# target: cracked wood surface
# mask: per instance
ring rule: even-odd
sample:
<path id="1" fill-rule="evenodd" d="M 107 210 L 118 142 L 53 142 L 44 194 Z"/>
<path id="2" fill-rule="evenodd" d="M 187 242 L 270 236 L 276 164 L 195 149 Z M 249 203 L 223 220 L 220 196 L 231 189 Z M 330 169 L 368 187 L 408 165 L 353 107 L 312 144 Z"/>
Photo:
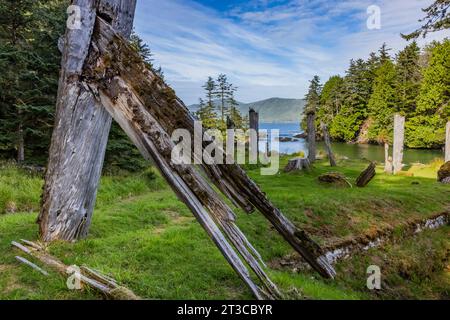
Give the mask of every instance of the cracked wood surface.
<path id="1" fill-rule="evenodd" d="M 102 169 L 111 123 L 111 117 L 94 97 L 88 88 L 80 79 L 89 49 L 97 14 L 110 21 L 115 31 L 127 38 L 131 33 L 135 8 L 136 0 L 73 0 L 72 4 L 81 7 L 81 29 L 67 29 L 63 42 L 63 54 L 57 101 L 55 126 L 52 137 L 50 152 L 42 198 L 42 206 L 38 220 L 41 238 L 45 241 L 62 240 L 73 241 L 87 236 L 92 216 L 99 181 Z"/>
<path id="2" fill-rule="evenodd" d="M 173 132 L 180 128 L 187 129 L 194 139 L 194 119 L 184 104 L 156 73 L 148 69 L 136 52 L 106 23 L 98 18 L 91 49 L 84 75 L 86 82 L 105 107 L 128 134 L 146 158 L 152 158 L 181 200 L 185 202 L 210 235 L 215 235 L 214 240 L 229 261 L 257 296 L 261 290 L 252 286 L 248 281 L 247 274 L 223 241 L 218 230 L 211 223 L 210 217 L 215 221 L 262 281 L 265 287 L 275 297 L 276 289 L 257 264 L 260 259 L 258 254 L 234 224 L 235 217 L 233 212 L 213 190 L 207 180 L 199 173 L 194 165 L 172 165 L 170 157 L 174 144 L 170 139 Z M 274 226 L 281 235 L 324 277 L 334 277 L 335 273 L 331 265 L 324 259 L 322 250 L 305 232 L 297 228 L 268 200 L 266 196 L 238 165 L 207 165 L 203 162 L 202 167 L 210 181 L 229 198 L 248 212 L 258 209 Z M 210 143 L 205 142 L 203 148 Z"/>

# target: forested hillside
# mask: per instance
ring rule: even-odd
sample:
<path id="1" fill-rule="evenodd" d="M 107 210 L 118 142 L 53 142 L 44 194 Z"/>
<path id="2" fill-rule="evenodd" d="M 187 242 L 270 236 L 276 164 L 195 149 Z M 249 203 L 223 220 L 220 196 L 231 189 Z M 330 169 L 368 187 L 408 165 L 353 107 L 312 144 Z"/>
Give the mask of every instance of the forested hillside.
<path id="1" fill-rule="evenodd" d="M 313 109 L 317 114 L 317 128 L 322 121 L 329 126 L 332 137 L 337 141 L 368 143 L 377 143 L 392 142 L 393 117 L 396 112 L 406 116 L 406 145 L 411 148 L 440 148 L 444 145 L 445 125 L 450 117 L 450 40 L 447 39 L 441 42 L 434 42 L 421 50 L 415 41 L 393 56 L 385 43 L 377 53 L 372 53 L 368 60 L 359 59 L 351 61 L 345 76 L 333 76 L 322 86 L 317 76 L 311 83 L 310 90 L 307 97 L 307 110 Z M 320 96 L 319 102 L 310 97 Z"/>
<path id="2" fill-rule="evenodd" d="M 0 158 L 7 159 L 13 159 L 22 164 L 45 165 L 47 161 L 49 146 L 53 127 L 61 57 L 58 47 L 58 40 L 64 34 L 66 17 L 66 11 L 70 1 L 66 0 L 9 0 L 0 2 L 0 70 L 0 137 Z M 145 164 L 137 150 L 118 126 L 114 123 L 110 136 L 106 157 L 106 170 L 114 170 L 118 169 L 133 170 L 142 169 Z M 137 50 L 141 51 L 145 57 L 149 57 L 148 49 L 136 35 L 133 40 Z"/>

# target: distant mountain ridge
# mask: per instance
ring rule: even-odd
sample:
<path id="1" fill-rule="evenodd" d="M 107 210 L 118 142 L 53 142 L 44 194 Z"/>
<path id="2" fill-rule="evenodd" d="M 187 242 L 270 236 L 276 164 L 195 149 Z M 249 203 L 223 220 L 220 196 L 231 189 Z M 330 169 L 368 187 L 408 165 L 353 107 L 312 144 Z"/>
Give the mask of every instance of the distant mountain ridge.
<path id="1" fill-rule="evenodd" d="M 251 103 L 243 103 L 239 102 L 238 108 L 242 115 L 247 115 L 251 107 L 260 114 L 260 122 L 271 123 L 292 123 L 294 122 L 299 123 L 305 106 L 305 101 L 301 99 L 270 98 L 268 99 Z M 199 108 L 199 104 L 195 104 L 188 107 L 191 112 L 196 112 Z M 218 111 L 220 108 L 220 101 L 217 100 L 213 102 L 217 107 Z"/>

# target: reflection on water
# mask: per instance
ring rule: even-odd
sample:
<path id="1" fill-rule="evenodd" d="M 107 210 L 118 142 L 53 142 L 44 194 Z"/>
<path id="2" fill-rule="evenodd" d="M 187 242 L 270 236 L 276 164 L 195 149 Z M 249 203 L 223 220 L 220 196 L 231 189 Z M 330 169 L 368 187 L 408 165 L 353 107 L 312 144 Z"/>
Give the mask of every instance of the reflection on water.
<path id="1" fill-rule="evenodd" d="M 384 147 L 376 145 L 366 145 L 339 143 L 333 143 L 332 147 L 335 154 L 342 157 L 347 157 L 350 159 L 366 159 L 379 162 L 384 162 Z M 443 156 L 443 152 L 439 150 L 427 150 L 405 149 L 404 156 L 404 163 L 409 164 L 418 162 L 423 163 L 428 163 L 435 159 Z M 300 129 L 299 124 L 291 123 L 286 124 L 262 123 L 260 125 L 260 129 L 270 130 L 275 129 L 280 130 L 280 137 L 291 138 L 302 132 Z M 296 141 L 279 143 L 280 153 L 287 154 L 294 154 L 302 151 L 307 155 L 307 142 L 303 139 L 297 139 Z M 318 152 L 326 152 L 323 143 L 318 143 Z M 265 151 L 266 139 L 261 139 L 260 150 Z"/>

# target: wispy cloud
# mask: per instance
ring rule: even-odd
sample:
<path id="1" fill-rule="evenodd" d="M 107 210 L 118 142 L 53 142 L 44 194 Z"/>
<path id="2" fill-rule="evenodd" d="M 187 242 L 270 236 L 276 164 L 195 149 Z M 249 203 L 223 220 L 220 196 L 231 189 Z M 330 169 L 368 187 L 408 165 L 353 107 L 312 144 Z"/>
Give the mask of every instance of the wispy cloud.
<path id="1" fill-rule="evenodd" d="M 200 0 L 143 0 L 138 2 L 136 21 L 136 30 L 151 46 L 156 63 L 162 66 L 167 79 L 186 103 L 195 103 L 202 94 L 201 86 L 208 76 L 225 72 L 239 89 L 238 99 L 246 102 L 275 96 L 300 98 L 304 96 L 308 86 L 308 81 L 316 73 L 324 79 L 334 74 L 343 74 L 350 58 L 365 57 L 384 42 L 397 51 L 407 44 L 398 34 L 414 30 L 419 25 L 417 21 L 422 15 L 421 8 L 430 4 L 431 0 L 420 1 L 416 0 L 345 0 L 341 1 L 319 0 L 269 0 L 234 1 L 224 9 L 202 5 Z M 382 30 L 368 30 L 366 26 L 367 15 L 366 8 L 373 4 L 380 5 L 382 16 Z M 427 41 L 450 36 L 447 31 L 432 35 Z"/>

